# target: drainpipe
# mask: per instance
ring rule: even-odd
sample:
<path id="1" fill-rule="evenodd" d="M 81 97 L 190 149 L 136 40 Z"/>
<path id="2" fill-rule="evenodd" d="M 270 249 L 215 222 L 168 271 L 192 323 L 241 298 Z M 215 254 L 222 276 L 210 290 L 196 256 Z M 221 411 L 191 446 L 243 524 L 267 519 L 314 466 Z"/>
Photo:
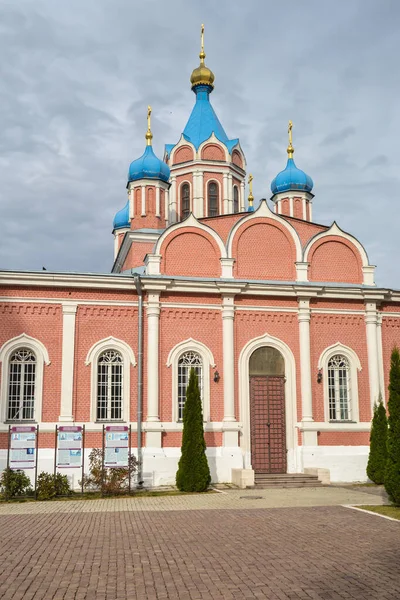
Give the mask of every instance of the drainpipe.
<path id="1" fill-rule="evenodd" d="M 137 486 L 140 490 L 143 486 L 143 463 L 142 440 L 142 428 L 143 384 L 143 303 L 142 284 L 140 275 L 134 275 L 134 281 L 138 297 L 138 379 L 137 402 L 137 436 L 138 458 L 138 473 Z"/>

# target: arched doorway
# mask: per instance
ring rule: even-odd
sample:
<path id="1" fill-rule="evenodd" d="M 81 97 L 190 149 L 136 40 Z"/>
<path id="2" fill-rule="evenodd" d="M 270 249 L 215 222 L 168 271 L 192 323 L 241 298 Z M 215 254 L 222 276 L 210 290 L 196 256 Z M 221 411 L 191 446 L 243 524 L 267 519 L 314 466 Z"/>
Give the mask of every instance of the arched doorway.
<path id="1" fill-rule="evenodd" d="M 255 473 L 286 473 L 287 468 L 286 453 L 285 388 L 285 365 L 283 356 L 276 348 L 264 346 L 255 350 L 250 357 L 249 364 L 250 404 L 251 463 Z"/>

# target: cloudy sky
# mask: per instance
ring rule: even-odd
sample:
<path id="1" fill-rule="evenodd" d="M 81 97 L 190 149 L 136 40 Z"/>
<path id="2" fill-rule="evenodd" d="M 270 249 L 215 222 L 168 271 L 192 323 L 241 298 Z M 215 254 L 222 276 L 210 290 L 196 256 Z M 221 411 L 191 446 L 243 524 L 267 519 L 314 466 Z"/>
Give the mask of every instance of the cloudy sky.
<path id="1" fill-rule="evenodd" d="M 130 161 L 138 157 L 144 149 L 147 104 L 153 105 L 154 148 L 161 157 L 164 144 L 177 142 L 195 102 L 188 78 L 198 62 L 200 23 L 206 23 L 206 62 L 216 75 L 212 103 L 229 137 L 239 137 L 254 179 L 255 198 L 270 197 L 269 182 L 286 163 L 287 121 L 292 118 L 296 163 L 315 179 L 314 220 L 328 225 L 335 219 L 343 229 L 354 234 L 366 247 L 372 264 L 378 265 L 377 284 L 400 289 L 399 207 L 400 184 L 399 153 L 400 125 L 398 51 L 400 32 L 400 2 L 396 0 L 201 0 L 67 0 L 0 0 L 0 267 L 10 269 L 36 269 L 110 272 L 113 258 L 112 217 L 126 202 L 126 174 Z"/>

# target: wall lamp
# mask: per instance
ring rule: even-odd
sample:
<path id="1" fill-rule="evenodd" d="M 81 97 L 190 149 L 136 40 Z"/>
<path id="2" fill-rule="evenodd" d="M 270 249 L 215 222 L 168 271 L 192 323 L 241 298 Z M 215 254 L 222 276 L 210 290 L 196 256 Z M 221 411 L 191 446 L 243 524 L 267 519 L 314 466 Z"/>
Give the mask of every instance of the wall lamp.
<path id="1" fill-rule="evenodd" d="M 220 376 L 218 371 L 216 370 L 214 374 L 213 381 L 216 383 L 218 383 L 220 379 Z"/>
<path id="2" fill-rule="evenodd" d="M 322 369 L 319 369 L 318 371 L 317 378 L 317 382 L 319 385 L 322 381 L 323 376 L 322 371 Z"/>

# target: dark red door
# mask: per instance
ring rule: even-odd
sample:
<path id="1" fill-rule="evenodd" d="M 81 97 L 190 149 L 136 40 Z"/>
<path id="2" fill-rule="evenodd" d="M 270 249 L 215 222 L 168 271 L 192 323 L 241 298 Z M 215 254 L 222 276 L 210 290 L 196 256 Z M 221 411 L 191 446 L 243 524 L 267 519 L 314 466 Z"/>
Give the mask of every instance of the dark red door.
<path id="1" fill-rule="evenodd" d="M 286 442 L 285 417 L 284 376 L 250 376 L 250 415 L 251 437 L 251 456 L 252 466 L 255 472 L 264 473 L 286 473 Z"/>

